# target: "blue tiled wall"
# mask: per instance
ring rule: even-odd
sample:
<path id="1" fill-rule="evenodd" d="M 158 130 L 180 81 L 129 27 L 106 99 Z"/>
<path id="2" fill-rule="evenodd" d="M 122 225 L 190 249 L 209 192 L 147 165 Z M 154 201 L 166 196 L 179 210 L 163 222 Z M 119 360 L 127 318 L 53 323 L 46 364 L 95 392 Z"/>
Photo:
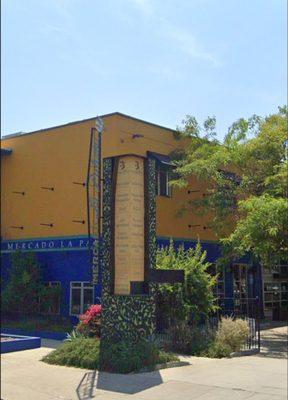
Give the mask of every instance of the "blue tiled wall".
<path id="1" fill-rule="evenodd" d="M 87 249 L 61 250 L 57 251 L 56 249 L 53 251 L 45 251 L 35 252 L 38 260 L 43 267 L 43 279 L 46 281 L 60 281 L 62 290 L 62 299 L 61 314 L 65 316 L 69 316 L 70 284 L 71 281 L 90 281 L 92 277 L 89 254 Z M 253 283 L 248 286 L 249 297 L 260 297 L 260 302 L 262 298 L 262 283 L 261 270 L 259 265 L 255 264 L 252 267 L 254 278 Z M 201 242 L 202 249 L 207 251 L 207 260 L 214 263 L 221 255 L 221 249 L 219 244 L 215 242 Z M 4 285 L 7 280 L 11 259 L 11 253 L 4 252 L 1 256 L 1 271 L 2 281 Z M 229 298 L 233 296 L 233 279 L 231 269 L 229 266 L 225 271 L 225 297 Z M 178 246 L 183 244 L 185 249 L 196 245 L 197 241 L 180 240 L 174 240 L 174 245 Z M 101 284 L 94 286 L 95 303 L 98 299 L 101 295 Z M 158 238 L 156 243 L 160 246 L 165 246 L 169 245 L 169 238 Z M 247 257 L 238 262 L 249 262 Z M 100 273 L 100 283 L 101 281 L 101 271 Z"/>
<path id="2" fill-rule="evenodd" d="M 61 314 L 67 316 L 69 315 L 70 287 L 70 281 L 91 281 L 91 270 L 89 260 L 89 255 L 87 250 L 72 251 L 66 250 L 68 251 L 39 252 L 35 252 L 37 259 L 43 268 L 43 281 L 57 281 L 61 282 L 62 295 Z M 9 272 L 9 268 L 11 264 L 11 256 L 9 252 L 1 255 L 1 264 L 2 266 L 1 271 L 2 279 L 4 286 L 8 278 Z M 101 295 L 100 285 L 95 285 L 94 289 L 95 303 L 97 298 Z"/>

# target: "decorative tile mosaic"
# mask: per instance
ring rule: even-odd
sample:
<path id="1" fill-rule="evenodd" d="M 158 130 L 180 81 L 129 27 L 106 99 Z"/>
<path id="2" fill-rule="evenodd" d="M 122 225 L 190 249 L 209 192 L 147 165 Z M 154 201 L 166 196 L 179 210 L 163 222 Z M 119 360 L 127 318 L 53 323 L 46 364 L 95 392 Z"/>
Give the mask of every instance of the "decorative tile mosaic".
<path id="1" fill-rule="evenodd" d="M 103 309 L 101 335 L 101 340 L 138 340 L 142 337 L 148 337 L 155 332 L 155 307 L 154 290 L 153 283 L 149 285 L 149 294 L 137 295 L 113 295 L 114 280 L 113 273 L 113 259 L 114 243 L 113 239 L 114 195 L 113 169 L 116 161 L 111 158 L 104 159 L 103 174 L 104 181 L 103 188 L 103 259 L 102 288 L 102 305 Z M 147 240 L 146 245 L 148 268 L 152 268 L 155 264 L 156 248 L 156 201 L 155 184 L 156 180 L 155 161 L 151 159 L 146 160 L 147 173 L 146 182 L 146 205 L 147 209 L 146 230 Z"/>

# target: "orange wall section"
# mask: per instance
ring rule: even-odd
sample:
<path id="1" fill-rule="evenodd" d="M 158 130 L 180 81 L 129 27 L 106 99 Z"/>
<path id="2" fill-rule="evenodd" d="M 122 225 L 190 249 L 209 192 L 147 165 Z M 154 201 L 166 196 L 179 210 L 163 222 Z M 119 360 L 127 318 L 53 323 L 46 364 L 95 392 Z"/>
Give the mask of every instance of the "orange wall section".
<path id="1" fill-rule="evenodd" d="M 3 139 L 2 148 L 13 148 L 13 154 L 1 158 L 1 175 L 2 179 L 1 198 L 1 234 L 4 239 L 37 238 L 80 235 L 87 235 L 86 194 L 86 188 L 71 182 L 85 182 L 87 171 L 90 133 L 91 127 L 95 126 L 95 119 L 90 119 L 25 135 Z M 167 155 L 176 148 L 186 146 L 184 141 L 175 140 L 172 130 L 161 127 L 119 114 L 113 114 L 103 117 L 105 126 L 102 138 L 102 158 L 130 154 L 146 156 L 148 150 Z M 173 189 L 172 198 L 157 197 L 157 236 L 207 240 L 216 240 L 211 230 L 203 230 L 203 226 L 208 226 L 212 216 L 200 217 L 193 213 L 185 214 L 181 217 L 177 216 L 178 211 L 190 200 L 206 192 L 206 185 L 191 178 L 187 189 Z M 55 187 L 54 192 L 41 189 L 40 186 Z M 193 190 L 199 189 L 200 193 L 186 194 L 189 188 Z M 40 223 L 53 223 L 53 228 L 40 226 Z M 86 225 L 71 222 L 73 220 L 86 220 Z M 25 191 L 25 196 L 13 194 L 12 191 Z M 11 225 L 24 226 L 24 230 L 12 229 Z M 189 224 L 193 225 L 200 224 L 200 228 L 188 228 Z M 134 133 L 141 136 L 137 138 L 133 138 Z"/>
<path id="2" fill-rule="evenodd" d="M 172 130 L 162 128 L 124 117 L 114 116 L 105 119 L 105 130 L 103 134 L 103 149 L 104 157 L 117 156 L 123 154 L 134 154 L 146 156 L 148 151 L 152 151 L 158 153 L 167 155 L 177 148 L 182 148 L 187 145 L 187 141 L 175 139 Z M 195 178 L 191 178 L 186 189 L 173 189 L 171 198 L 167 197 L 157 196 L 156 205 L 157 236 L 191 239 L 212 240 L 217 240 L 211 229 L 203 229 L 203 226 L 209 226 L 212 218 L 211 214 L 204 217 L 199 217 L 196 213 L 186 212 L 182 216 L 178 216 L 180 208 L 187 207 L 187 202 L 197 198 L 207 191 L 205 183 L 197 181 Z M 196 190 L 200 190 L 200 193 L 187 194 L 188 189 Z M 144 136 L 134 139 L 132 138 L 135 133 Z M 201 227 L 193 227 L 189 228 L 188 225 L 201 225 Z"/>
<path id="3" fill-rule="evenodd" d="M 198 212 L 194 211 L 190 204 L 191 201 L 203 198 L 202 194 L 207 192 L 205 184 L 196 180 L 195 178 L 191 178 L 188 183 L 187 187 L 180 189 L 172 188 L 172 197 L 157 196 L 156 204 L 157 226 L 157 235 L 163 237 L 189 239 L 198 239 L 206 241 L 213 240 L 217 240 L 217 238 L 209 227 L 213 217 L 210 212 L 203 216 L 200 216 Z M 191 190 L 199 190 L 199 192 L 188 193 L 189 188 Z M 194 225 L 201 225 L 196 227 Z"/>
<path id="4" fill-rule="evenodd" d="M 2 168 L 1 201 L 2 236 L 6 239 L 49 237 L 81 235 L 87 234 L 87 225 L 72 223 L 72 220 L 86 220 L 86 194 L 85 187 L 73 184 L 72 181 L 81 182 L 86 182 L 89 142 L 89 137 L 91 122 L 68 126 L 3 140 L 2 147 L 8 147 L 13 149 L 12 154 L 1 159 Z M 25 196 L 12 193 L 14 191 L 25 191 Z M 40 225 L 40 223 L 54 224 L 52 228 Z M 24 230 L 10 228 L 12 226 L 24 226 Z M 40 189 L 43 187 L 54 187 L 54 191 Z"/>

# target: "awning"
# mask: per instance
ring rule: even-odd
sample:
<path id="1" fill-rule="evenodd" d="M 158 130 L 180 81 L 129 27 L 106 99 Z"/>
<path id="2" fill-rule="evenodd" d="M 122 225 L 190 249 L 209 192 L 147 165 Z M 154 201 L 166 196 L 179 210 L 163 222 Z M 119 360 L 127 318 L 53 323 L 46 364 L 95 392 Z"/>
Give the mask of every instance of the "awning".
<path id="1" fill-rule="evenodd" d="M 175 167 L 175 166 L 171 160 L 169 156 L 153 152 L 147 152 L 148 156 L 149 156 L 155 159 L 156 161 L 164 166 L 169 167 Z"/>
<path id="2" fill-rule="evenodd" d="M 1 156 L 4 155 L 10 155 L 12 153 L 12 149 L 10 148 L 1 148 Z"/>

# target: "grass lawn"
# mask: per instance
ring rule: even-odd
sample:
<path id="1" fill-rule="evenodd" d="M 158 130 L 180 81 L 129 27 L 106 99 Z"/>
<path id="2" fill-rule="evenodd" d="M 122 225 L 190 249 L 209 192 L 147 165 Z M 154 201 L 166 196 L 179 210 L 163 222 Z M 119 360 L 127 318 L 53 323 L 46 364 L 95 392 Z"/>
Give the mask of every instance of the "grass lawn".
<path id="1" fill-rule="evenodd" d="M 172 361 L 178 361 L 177 357 L 169 353 L 164 352 L 158 349 L 156 345 L 143 341 L 136 344 L 124 343 L 110 344 L 105 350 L 101 349 L 100 355 L 100 340 L 93 338 L 78 338 L 71 341 L 67 341 L 61 346 L 44 357 L 42 361 L 51 364 L 71 366 L 88 369 L 100 369 L 100 357 L 101 359 L 101 369 L 109 372 L 124 373 L 135 372 L 145 368 L 152 368 L 157 364 L 163 364 Z"/>

